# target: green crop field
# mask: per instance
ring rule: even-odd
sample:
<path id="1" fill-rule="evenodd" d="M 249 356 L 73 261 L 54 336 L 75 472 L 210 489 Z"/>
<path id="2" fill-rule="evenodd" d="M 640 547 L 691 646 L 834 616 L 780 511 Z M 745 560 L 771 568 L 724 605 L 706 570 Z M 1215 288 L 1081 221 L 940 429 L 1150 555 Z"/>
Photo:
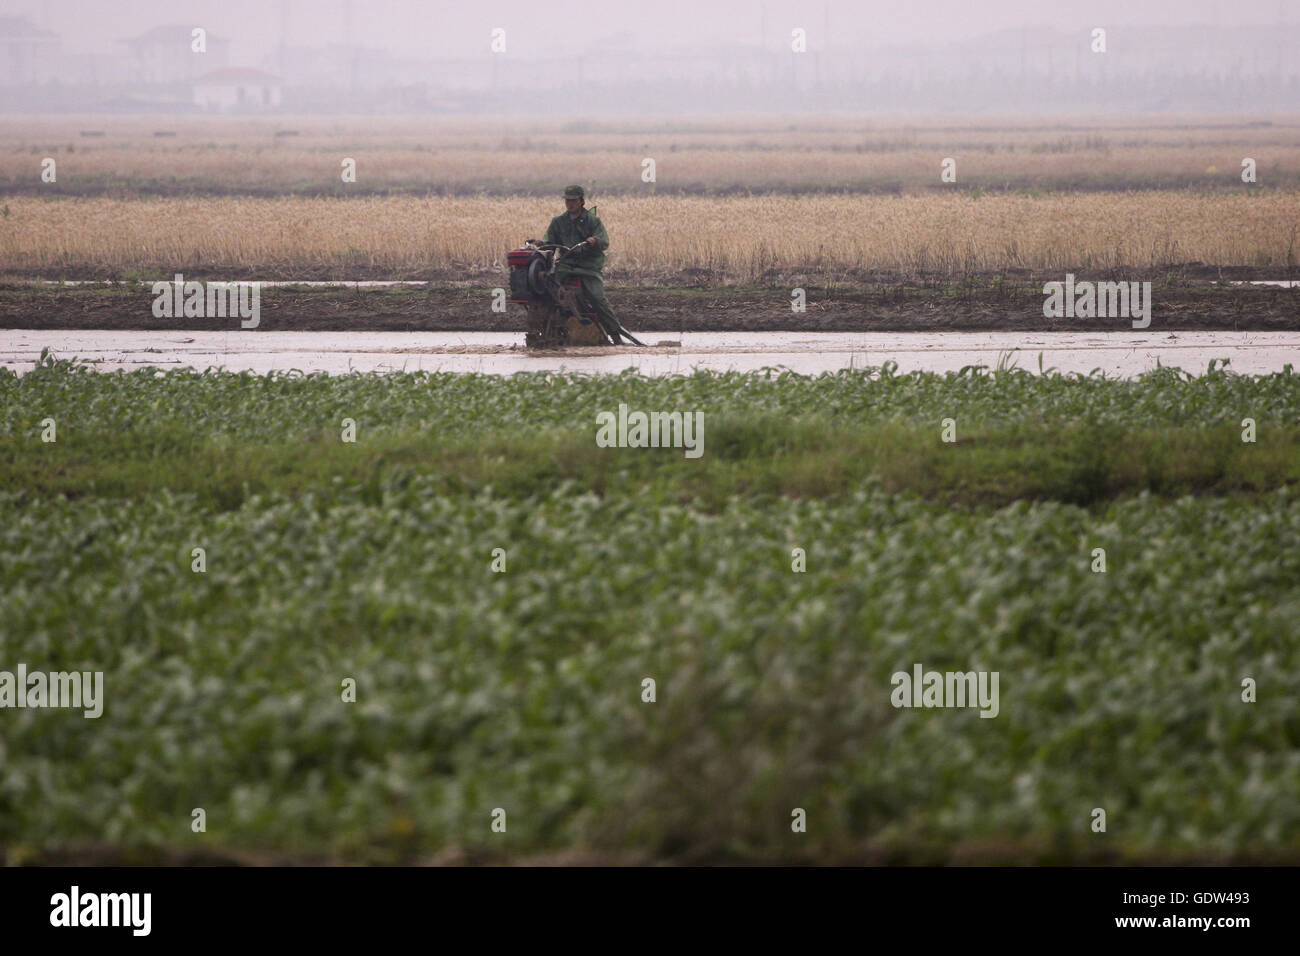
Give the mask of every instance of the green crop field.
<path id="1" fill-rule="evenodd" d="M 174 372 L 99 373 L 48 357 L 29 375 L 0 371 L 0 669 L 104 671 L 103 714 L 14 708 L 0 712 L 0 853 L 5 861 L 227 859 L 375 862 L 560 858 L 627 861 L 1296 862 L 1300 853 L 1300 376 L 1158 371 L 1132 381 L 972 367 L 957 375 L 897 374 L 890 366 L 807 378 L 779 371 L 682 377 L 416 374 L 320 376 Z M 679 448 L 598 448 L 595 416 L 618 407 L 703 413 L 703 455 L 689 460 Z M 998 672 L 1001 703 L 989 720 L 972 708 L 895 708 L 890 675 L 925 670 Z M 806 811 L 806 833 L 791 830 L 794 809 Z"/>

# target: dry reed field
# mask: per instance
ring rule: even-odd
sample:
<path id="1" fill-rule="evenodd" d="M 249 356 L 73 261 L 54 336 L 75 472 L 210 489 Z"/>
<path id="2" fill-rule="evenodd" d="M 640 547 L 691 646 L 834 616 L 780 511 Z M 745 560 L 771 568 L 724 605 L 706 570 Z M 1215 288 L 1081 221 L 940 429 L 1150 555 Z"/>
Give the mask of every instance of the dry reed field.
<path id="1" fill-rule="evenodd" d="M 612 197 L 597 204 L 612 238 L 608 276 L 647 279 L 705 269 L 716 280 L 744 281 L 804 273 L 827 277 L 861 271 L 955 274 L 1015 269 L 1061 274 L 1068 270 L 1157 270 L 1193 263 L 1283 270 L 1295 266 L 1300 215 L 1300 193 L 1199 194 L 1136 191 L 1055 195 L 962 194 L 909 196 Z M 7 275 L 70 278 L 184 274 L 260 278 L 312 278 L 485 276 L 501 268 L 505 251 L 540 233 L 561 205 L 559 199 L 501 198 L 216 199 L 49 199 L 8 197 L 0 224 L 0 260 Z"/>
<path id="2" fill-rule="evenodd" d="M 556 122 L 514 119 L 406 119 L 65 117 L 45 119 L 0 118 L 0 194 L 131 195 L 376 195 L 550 195 L 569 182 L 582 182 L 604 195 L 721 194 L 774 191 L 898 193 L 977 188 L 985 190 L 1241 189 L 1241 159 L 1256 159 L 1260 188 L 1300 188 L 1300 117 L 1241 118 L 1073 119 L 1062 123 L 934 118 L 912 121 L 792 117 L 674 121 L 652 119 Z M 940 183 L 940 163 L 949 156 L 957 161 L 957 184 Z M 42 183 L 39 164 L 48 156 L 59 164 L 56 183 Z M 343 183 L 340 173 L 343 158 L 357 160 L 357 182 Z M 656 182 L 642 182 L 642 160 L 655 159 Z"/>

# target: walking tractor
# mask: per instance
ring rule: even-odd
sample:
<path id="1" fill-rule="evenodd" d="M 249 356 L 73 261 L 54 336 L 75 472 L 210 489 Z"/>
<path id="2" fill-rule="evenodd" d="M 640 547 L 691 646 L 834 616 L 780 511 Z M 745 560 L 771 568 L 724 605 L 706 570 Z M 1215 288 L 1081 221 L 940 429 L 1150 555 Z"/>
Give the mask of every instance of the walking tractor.
<path id="1" fill-rule="evenodd" d="M 557 275 L 557 269 L 566 257 L 574 255 L 583 247 L 583 242 L 568 247 L 554 243 L 530 241 L 507 254 L 510 284 L 510 303 L 527 306 L 527 327 L 525 342 L 527 348 L 559 348 L 567 346 L 595 346 L 618 344 L 621 337 L 636 345 L 644 345 L 615 321 L 613 329 L 604 327 L 595 308 L 584 292 L 581 279 L 575 276 Z"/>

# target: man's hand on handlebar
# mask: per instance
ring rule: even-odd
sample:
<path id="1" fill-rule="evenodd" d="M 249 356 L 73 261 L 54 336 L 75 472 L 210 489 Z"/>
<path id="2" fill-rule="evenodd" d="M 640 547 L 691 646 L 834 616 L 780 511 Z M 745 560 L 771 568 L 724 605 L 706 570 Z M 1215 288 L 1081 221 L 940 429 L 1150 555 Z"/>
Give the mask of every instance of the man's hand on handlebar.
<path id="1" fill-rule="evenodd" d="M 574 254 L 585 250 L 588 245 L 594 245 L 597 240 L 593 237 L 570 246 L 531 239 L 526 239 L 524 244 L 533 246 L 541 250 L 551 249 L 559 253 L 561 257 Z"/>

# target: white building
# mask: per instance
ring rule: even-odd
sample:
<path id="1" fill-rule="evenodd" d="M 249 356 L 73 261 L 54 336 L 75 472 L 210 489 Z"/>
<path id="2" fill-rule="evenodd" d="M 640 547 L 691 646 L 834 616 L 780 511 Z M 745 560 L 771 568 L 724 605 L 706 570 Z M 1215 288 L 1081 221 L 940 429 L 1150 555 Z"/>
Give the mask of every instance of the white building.
<path id="1" fill-rule="evenodd" d="M 124 40 L 128 59 L 128 78 L 131 82 L 146 84 L 166 84 L 191 82 L 204 73 L 222 69 L 228 65 L 229 51 L 229 40 L 207 33 L 204 37 L 204 52 L 196 52 L 193 48 L 195 41 L 192 26 L 174 24 L 155 27 L 136 37 Z"/>
<path id="2" fill-rule="evenodd" d="M 56 34 L 38 28 L 25 18 L 13 17 L 0 17 L 0 85 L 27 85 L 49 81 L 59 74 L 60 39 Z"/>
<path id="3" fill-rule="evenodd" d="M 282 81 L 278 76 L 260 70 L 245 68 L 228 68 L 209 72 L 198 77 L 193 83 L 193 102 L 202 109 L 213 112 L 252 112 L 277 109 L 282 103 Z"/>

